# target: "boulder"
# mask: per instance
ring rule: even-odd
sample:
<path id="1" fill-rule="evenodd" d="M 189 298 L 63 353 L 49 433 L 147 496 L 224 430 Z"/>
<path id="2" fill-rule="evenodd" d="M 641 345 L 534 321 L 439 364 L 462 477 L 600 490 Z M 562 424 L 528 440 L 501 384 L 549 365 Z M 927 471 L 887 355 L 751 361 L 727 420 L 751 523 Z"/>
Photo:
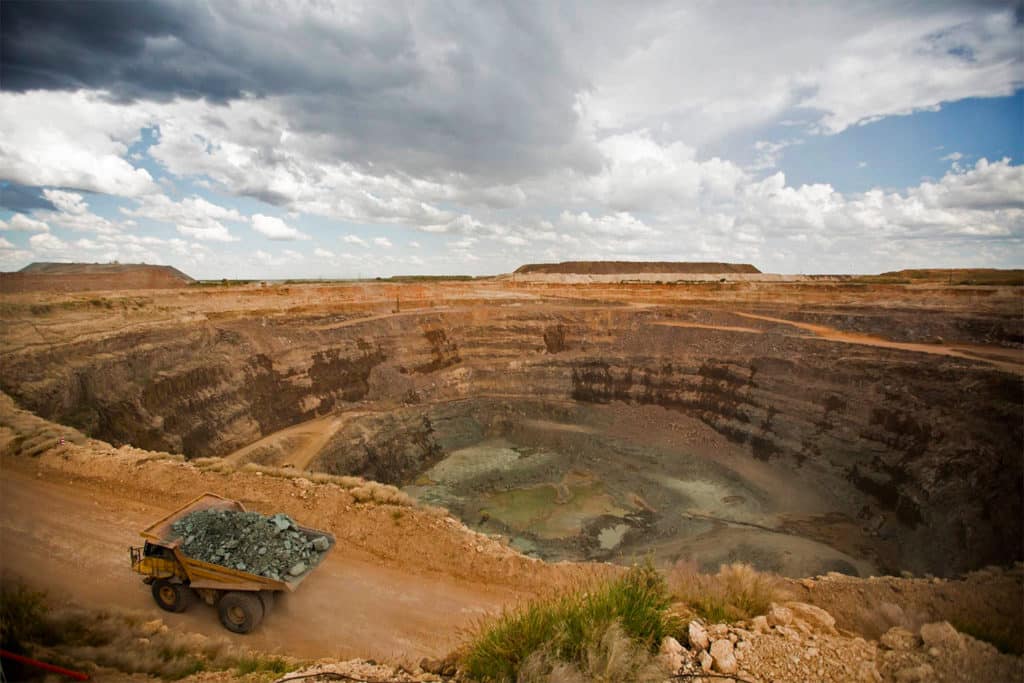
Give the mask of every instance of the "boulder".
<path id="1" fill-rule="evenodd" d="M 878 639 L 881 645 L 891 650 L 908 650 L 915 649 L 919 642 L 918 637 L 908 630 L 901 627 L 892 627 Z"/>
<path id="2" fill-rule="evenodd" d="M 684 649 L 680 643 L 674 638 L 670 636 L 663 639 L 659 652 L 659 658 L 665 670 L 674 673 L 680 671 L 684 662 Z"/>
<path id="3" fill-rule="evenodd" d="M 836 635 L 835 620 L 828 612 L 821 608 L 813 605 L 799 602 L 790 602 L 785 605 L 791 612 L 794 618 L 804 622 L 815 632 Z"/>
<path id="4" fill-rule="evenodd" d="M 787 608 L 773 604 L 766 617 L 768 624 L 772 626 L 787 626 L 792 623 L 794 616 L 792 611 Z"/>
<path id="5" fill-rule="evenodd" d="M 691 648 L 700 651 L 707 650 L 710 644 L 710 640 L 704 627 L 699 623 L 695 621 L 691 621 L 688 626 L 688 639 Z"/>
<path id="6" fill-rule="evenodd" d="M 738 667 L 738 664 L 735 656 L 733 643 L 730 640 L 724 639 L 713 641 L 710 648 L 710 654 L 713 661 L 713 669 L 719 673 L 728 674 L 735 673 Z"/>
<path id="7" fill-rule="evenodd" d="M 713 664 L 713 659 L 707 652 L 702 650 L 700 653 L 699 659 L 702 670 L 706 672 L 710 672 Z"/>
<path id="8" fill-rule="evenodd" d="M 940 650 L 960 650 L 964 645 L 962 637 L 952 625 L 945 621 L 922 625 L 920 630 L 920 634 L 926 648 L 936 648 Z"/>

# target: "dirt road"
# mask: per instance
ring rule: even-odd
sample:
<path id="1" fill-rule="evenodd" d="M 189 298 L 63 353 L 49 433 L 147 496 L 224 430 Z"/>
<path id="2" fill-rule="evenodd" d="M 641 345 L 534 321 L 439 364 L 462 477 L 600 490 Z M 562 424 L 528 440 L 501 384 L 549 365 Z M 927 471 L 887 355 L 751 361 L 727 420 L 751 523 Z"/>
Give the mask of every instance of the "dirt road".
<path id="1" fill-rule="evenodd" d="M 948 345 L 940 343 L 933 344 L 898 342 L 871 335 L 845 331 L 822 325 L 794 321 L 786 319 L 737 311 L 733 314 L 747 318 L 784 324 L 811 332 L 820 338 L 828 341 L 862 345 L 928 354 L 947 356 L 988 363 L 1008 372 L 1020 374 L 1024 366 L 1024 354 L 1018 349 L 965 344 Z"/>
<path id="2" fill-rule="evenodd" d="M 148 618 L 162 618 L 168 625 L 214 636 L 230 637 L 240 645 L 302 657 L 361 657 L 393 662 L 418 661 L 419 657 L 444 655 L 460 641 L 459 629 L 468 626 L 487 611 L 497 609 L 512 597 L 500 591 L 430 576 L 421 576 L 345 556 L 345 549 L 339 546 L 297 592 L 279 600 L 269 618 L 254 635 L 234 637 L 220 626 L 214 609 L 199 603 L 183 614 L 169 614 L 155 607 L 148 589 L 128 567 L 128 545 L 139 544 L 138 530 L 170 510 L 120 498 L 85 482 L 48 481 L 35 477 L 28 469 L 7 467 L 0 472 L 0 569 L 59 599 L 67 598 L 88 606 L 116 606 L 145 612 Z"/>

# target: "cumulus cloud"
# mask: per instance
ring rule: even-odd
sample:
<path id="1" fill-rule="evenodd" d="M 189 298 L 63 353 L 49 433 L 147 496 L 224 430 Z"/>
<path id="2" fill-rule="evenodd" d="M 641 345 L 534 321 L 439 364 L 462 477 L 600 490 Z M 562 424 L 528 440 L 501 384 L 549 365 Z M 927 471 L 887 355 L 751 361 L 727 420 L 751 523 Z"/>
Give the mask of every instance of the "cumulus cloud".
<path id="1" fill-rule="evenodd" d="M 33 250 L 42 253 L 63 253 L 68 249 L 69 245 L 55 235 L 48 233 L 34 235 L 28 239 Z"/>
<path id="2" fill-rule="evenodd" d="M 352 244 L 357 245 L 363 247 L 369 247 L 368 243 L 363 239 L 355 235 L 348 234 L 342 237 L 342 241 L 348 244 Z"/>
<path id="3" fill-rule="evenodd" d="M 33 219 L 20 213 L 16 213 L 7 222 L 0 220 L 0 230 L 5 230 L 29 232 L 49 232 L 49 227 L 45 222 Z"/>
<path id="4" fill-rule="evenodd" d="M 20 185 L 68 187 L 86 191 L 125 196 L 136 196 L 155 191 L 156 186 L 147 170 L 133 166 L 124 158 L 131 143 L 138 138 L 147 117 L 142 109 L 114 104 L 82 92 L 74 93 L 36 91 L 29 97 L 20 97 L 7 93 L 0 97 L 0 129 L 5 130 L 4 142 L 0 147 L 0 177 Z M 3 42 L 6 46 L 7 34 L 5 29 Z"/>
<path id="5" fill-rule="evenodd" d="M 233 242 L 238 240 L 221 221 L 246 221 L 245 217 L 236 210 L 217 205 L 197 196 L 189 197 L 179 201 L 175 201 L 163 194 L 153 194 L 140 199 L 134 208 L 122 208 L 121 212 L 128 216 L 174 224 L 178 232 L 182 235 L 203 241 L 218 242 Z"/>
<path id="6" fill-rule="evenodd" d="M 154 0 L 144 3 L 0 4 L 4 90 L 0 95 L 0 186 L 3 205 L 16 210 L 4 229 L 48 233 L 38 226 L 92 233 L 81 241 L 104 246 L 149 220 L 174 225 L 181 238 L 148 245 L 125 238 L 124 244 L 187 258 L 219 258 L 200 244 L 239 242 L 237 223 L 249 222 L 255 232 L 276 241 L 310 239 L 309 214 L 339 221 L 342 244 L 392 249 L 391 239 L 343 234 L 370 223 L 450 236 L 454 258 L 481 259 L 497 268 L 543 257 L 738 258 L 788 264 L 841 245 L 869 262 L 883 239 L 946 240 L 989 240 L 986 253 L 1010 253 L 1020 233 L 1020 170 L 1004 159 L 962 168 L 953 154 L 951 172 L 937 181 L 909 180 L 907 190 L 843 194 L 827 183 L 794 187 L 776 169 L 783 154 L 815 135 L 964 99 L 1009 94 L 1021 85 L 1018 50 L 1023 31 L 1011 8 L 996 3 L 798 4 L 790 13 L 749 3 L 558 6 L 537 2 L 465 7 L 372 3 L 356 10 L 293 2 L 255 13 L 245 4 Z M 710 142 L 758 129 L 752 164 L 702 155 Z M 195 195 L 172 200 L 198 186 L 212 196 L 247 197 L 275 206 L 252 216 Z M 299 262 L 283 252 L 258 251 L 249 262 L 280 268 Z M 119 215 L 87 193 L 122 196 Z"/>
<path id="7" fill-rule="evenodd" d="M 294 228 L 288 225 L 282 220 L 276 217 L 259 214 L 252 215 L 252 225 L 254 230 L 272 240 L 284 241 L 305 240 L 311 239 L 309 236 Z"/>
<path id="8" fill-rule="evenodd" d="M 335 257 L 332 251 L 327 250 L 317 246 L 314 250 L 314 255 L 319 258 L 330 259 Z"/>
<path id="9" fill-rule="evenodd" d="M 122 232 L 122 226 L 108 219 L 93 212 L 83 195 L 73 192 L 51 189 L 46 189 L 42 191 L 46 199 L 57 208 L 53 211 L 40 211 L 35 214 L 47 223 L 81 232 L 92 232 L 105 235 L 113 235 Z"/>
<path id="10" fill-rule="evenodd" d="M 293 250 L 287 249 L 278 254 L 273 254 L 263 250 L 256 250 L 252 255 L 253 260 L 259 264 L 275 268 L 292 264 L 303 260 L 302 254 Z"/>

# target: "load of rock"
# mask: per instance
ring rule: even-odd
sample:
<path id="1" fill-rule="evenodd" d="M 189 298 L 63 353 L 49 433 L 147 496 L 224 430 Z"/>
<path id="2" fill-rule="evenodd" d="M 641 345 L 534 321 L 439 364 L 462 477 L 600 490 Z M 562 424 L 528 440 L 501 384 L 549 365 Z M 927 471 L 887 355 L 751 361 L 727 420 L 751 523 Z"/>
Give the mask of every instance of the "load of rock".
<path id="1" fill-rule="evenodd" d="M 171 527 L 183 540 L 180 549 L 188 557 L 277 580 L 286 580 L 300 576 L 319 562 L 321 555 L 329 549 L 330 543 L 326 536 L 307 536 L 290 517 L 282 513 L 267 517 L 259 513 L 211 509 L 195 511 L 174 522 Z"/>

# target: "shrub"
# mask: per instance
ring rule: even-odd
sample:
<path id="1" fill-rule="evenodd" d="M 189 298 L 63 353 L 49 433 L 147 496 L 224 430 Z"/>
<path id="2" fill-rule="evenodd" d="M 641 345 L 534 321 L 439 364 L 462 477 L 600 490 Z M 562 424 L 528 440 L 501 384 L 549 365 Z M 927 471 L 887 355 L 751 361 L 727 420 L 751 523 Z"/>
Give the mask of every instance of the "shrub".
<path id="1" fill-rule="evenodd" d="M 673 596 L 707 621 L 713 623 L 750 618 L 767 612 L 772 602 L 780 601 L 783 597 L 783 592 L 776 578 L 759 573 L 749 565 L 738 563 L 721 566 L 718 573 L 714 575 L 700 574 L 692 563 L 681 562 L 677 564 L 669 574 L 668 581 Z"/>
<path id="2" fill-rule="evenodd" d="M 601 671 L 614 673 L 610 680 L 630 680 L 622 675 L 623 666 L 630 669 L 633 680 L 642 663 L 638 653 L 654 653 L 665 636 L 676 634 L 681 626 L 678 618 L 668 612 L 670 597 L 664 578 L 648 563 L 634 568 L 620 578 L 561 596 L 533 602 L 518 611 L 504 612 L 494 619 L 481 625 L 463 660 L 464 669 L 471 678 L 484 681 L 513 681 L 525 667 L 534 677 L 541 669 L 550 674 L 558 665 L 567 664 L 587 672 L 593 680 L 603 680 Z"/>

